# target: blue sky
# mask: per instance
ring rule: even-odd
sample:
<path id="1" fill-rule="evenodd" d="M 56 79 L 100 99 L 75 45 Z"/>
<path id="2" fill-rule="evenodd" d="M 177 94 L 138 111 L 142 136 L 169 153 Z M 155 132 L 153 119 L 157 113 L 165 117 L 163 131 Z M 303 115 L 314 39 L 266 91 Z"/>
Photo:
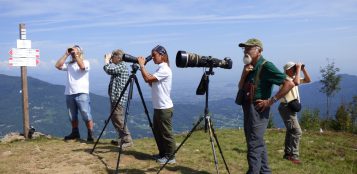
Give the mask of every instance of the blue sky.
<path id="1" fill-rule="evenodd" d="M 167 48 L 169 55 L 174 75 L 174 84 L 197 86 L 203 71 L 201 67 L 184 69 L 175 67 L 175 55 L 178 50 L 184 50 L 202 55 L 219 58 L 230 57 L 233 61 L 233 69 L 229 70 L 219 68 L 215 69 L 216 75 L 210 79 L 215 83 L 232 83 L 237 84 L 242 70 L 242 50 L 236 45 L 253 37 L 261 39 L 264 45 L 263 55 L 281 69 L 284 64 L 289 61 L 299 61 L 305 63 L 314 81 L 320 80 L 319 68 L 327 64 L 326 58 L 333 60 L 343 73 L 357 75 L 356 58 L 357 30 L 357 0 L 317 0 L 313 1 L 301 0 L 244 1 L 232 0 L 215 1 L 211 0 L 181 0 L 153 1 L 135 0 L 115 1 L 111 0 L 91 1 L 86 0 L 72 1 L 38 0 L 34 1 L 16 0 L 0 0 L 0 73 L 20 76 L 20 67 L 8 67 L 9 49 L 16 47 L 16 41 L 19 37 L 18 30 L 19 23 L 25 23 L 27 30 L 27 39 L 32 40 L 32 47 L 41 49 L 40 64 L 36 67 L 28 67 L 28 75 L 44 80 L 60 84 L 63 83 L 65 75 L 54 68 L 55 61 L 62 56 L 67 46 L 78 44 L 84 49 L 86 58 L 92 63 L 91 84 L 94 91 L 106 91 L 108 77 L 102 70 L 104 53 L 120 48 L 135 56 L 147 56 L 153 47 L 159 44 Z M 151 61 L 148 66 L 151 71 L 155 70 L 156 66 Z"/>

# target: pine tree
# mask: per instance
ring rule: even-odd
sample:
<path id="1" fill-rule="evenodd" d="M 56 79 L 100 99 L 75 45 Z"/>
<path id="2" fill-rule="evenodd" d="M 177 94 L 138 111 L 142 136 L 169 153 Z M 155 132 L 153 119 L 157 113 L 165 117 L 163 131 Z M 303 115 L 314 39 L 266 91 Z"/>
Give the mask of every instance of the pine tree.
<path id="1" fill-rule="evenodd" d="M 348 106 L 348 111 L 351 117 L 351 126 L 350 131 L 353 133 L 357 133 L 357 96 L 354 96 Z"/>
<path id="2" fill-rule="evenodd" d="M 320 129 L 320 123 L 319 114 L 319 110 L 317 109 L 312 110 L 310 109 L 304 109 L 301 114 L 300 123 L 301 127 L 304 129 L 308 130 L 312 130 L 316 131 Z"/>
<path id="3" fill-rule="evenodd" d="M 336 113 L 337 129 L 340 130 L 345 131 L 349 131 L 351 127 L 351 120 L 350 115 L 346 110 L 345 105 L 342 104 L 338 109 Z"/>

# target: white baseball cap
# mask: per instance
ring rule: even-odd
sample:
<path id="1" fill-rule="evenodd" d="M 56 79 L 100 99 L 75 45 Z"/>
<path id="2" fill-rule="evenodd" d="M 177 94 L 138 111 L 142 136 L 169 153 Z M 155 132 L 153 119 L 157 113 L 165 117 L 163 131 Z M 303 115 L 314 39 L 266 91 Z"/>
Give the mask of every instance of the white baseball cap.
<path id="1" fill-rule="evenodd" d="M 283 69 L 284 67 L 284 71 L 288 70 L 296 65 L 294 62 L 289 62 L 285 65 L 284 65 Z"/>

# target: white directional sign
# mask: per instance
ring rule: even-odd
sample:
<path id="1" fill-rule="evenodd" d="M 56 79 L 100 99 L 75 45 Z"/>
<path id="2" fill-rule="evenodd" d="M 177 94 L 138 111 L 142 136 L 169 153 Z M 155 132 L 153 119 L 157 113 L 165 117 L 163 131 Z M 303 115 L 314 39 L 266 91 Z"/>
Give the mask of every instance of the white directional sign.
<path id="1" fill-rule="evenodd" d="M 25 58 L 39 58 L 40 54 L 40 53 L 39 49 L 30 49 L 16 48 L 12 48 L 9 52 L 9 53 L 12 57 Z"/>
<path id="2" fill-rule="evenodd" d="M 40 50 L 39 49 L 23 48 L 13 48 L 9 51 L 9 55 L 11 56 L 9 59 L 9 64 L 12 66 L 37 66 L 35 65 L 39 63 L 40 54 Z"/>
<path id="3" fill-rule="evenodd" d="M 37 62 L 38 62 L 36 58 L 9 58 L 9 64 L 12 66 L 36 66 Z"/>
<path id="4" fill-rule="evenodd" d="M 31 48 L 31 40 L 17 40 L 17 48 Z"/>

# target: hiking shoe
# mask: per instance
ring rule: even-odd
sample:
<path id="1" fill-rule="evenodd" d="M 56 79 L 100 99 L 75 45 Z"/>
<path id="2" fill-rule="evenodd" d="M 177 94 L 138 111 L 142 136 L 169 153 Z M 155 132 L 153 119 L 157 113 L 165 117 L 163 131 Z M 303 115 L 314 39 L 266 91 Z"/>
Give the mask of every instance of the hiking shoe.
<path id="1" fill-rule="evenodd" d="M 301 162 L 298 158 L 293 156 L 294 155 L 284 155 L 283 158 L 290 161 L 294 164 L 301 164 Z"/>
<path id="2" fill-rule="evenodd" d="M 87 142 L 94 142 L 93 130 L 88 129 L 87 140 Z"/>
<path id="3" fill-rule="evenodd" d="M 88 136 L 90 137 L 87 137 L 87 142 L 94 142 L 94 138 L 92 136 Z"/>
<path id="4" fill-rule="evenodd" d="M 129 148 L 134 146 L 135 145 L 131 142 L 124 142 L 121 146 L 123 149 Z M 120 145 L 118 146 L 120 149 Z"/>
<path id="5" fill-rule="evenodd" d="M 167 160 L 168 160 L 168 157 L 164 156 L 165 157 L 162 157 L 156 160 L 157 163 L 161 164 L 165 164 L 167 162 L 169 165 L 170 164 L 175 164 L 176 162 L 175 158 L 169 160 L 168 163 Z"/>
<path id="6" fill-rule="evenodd" d="M 152 155 L 152 158 L 156 160 L 163 157 L 163 156 L 159 154 L 154 154 L 156 155 Z"/>
<path id="7" fill-rule="evenodd" d="M 80 139 L 80 135 L 79 132 L 73 132 L 69 135 L 64 137 L 64 140 L 75 140 Z"/>
<path id="8" fill-rule="evenodd" d="M 301 161 L 299 159 L 295 158 L 290 158 L 290 161 L 294 164 L 301 164 Z"/>
<path id="9" fill-rule="evenodd" d="M 118 146 L 119 144 L 120 143 L 116 140 L 111 140 L 110 144 L 111 143 L 113 145 Z"/>
<path id="10" fill-rule="evenodd" d="M 284 154 L 283 159 L 290 160 L 292 156 L 287 154 Z"/>

